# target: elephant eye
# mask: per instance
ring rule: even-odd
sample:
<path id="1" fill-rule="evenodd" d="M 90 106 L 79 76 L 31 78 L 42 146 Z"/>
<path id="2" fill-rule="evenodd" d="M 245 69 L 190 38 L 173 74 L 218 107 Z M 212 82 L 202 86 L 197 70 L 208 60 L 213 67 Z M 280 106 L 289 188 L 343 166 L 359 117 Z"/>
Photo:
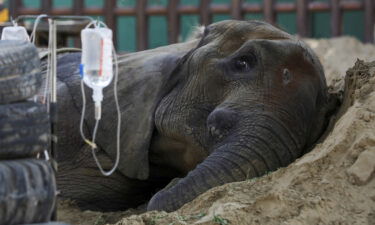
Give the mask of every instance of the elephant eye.
<path id="1" fill-rule="evenodd" d="M 234 59 L 234 66 L 237 71 L 243 72 L 247 72 L 251 70 L 255 63 L 255 57 L 252 55 L 245 55 Z"/>

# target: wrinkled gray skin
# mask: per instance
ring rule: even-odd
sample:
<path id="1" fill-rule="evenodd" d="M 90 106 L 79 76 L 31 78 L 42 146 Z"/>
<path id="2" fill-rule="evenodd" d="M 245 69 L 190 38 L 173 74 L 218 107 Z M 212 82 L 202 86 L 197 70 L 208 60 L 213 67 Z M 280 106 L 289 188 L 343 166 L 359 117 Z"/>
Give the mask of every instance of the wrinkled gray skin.
<path id="1" fill-rule="evenodd" d="M 266 23 L 257 21 L 224 21 L 207 26 L 203 36 L 188 42 L 120 56 L 119 69 L 119 96 L 122 115 L 121 154 L 120 166 L 116 173 L 109 177 L 102 177 L 93 162 L 90 150 L 82 141 L 78 129 L 81 101 L 78 67 L 81 54 L 65 54 L 59 57 L 58 71 L 59 83 L 59 144 L 58 161 L 60 165 L 57 181 L 63 197 L 71 198 L 84 208 L 107 210 L 118 210 L 136 206 L 149 200 L 148 210 L 174 211 L 207 190 L 222 184 L 259 176 L 265 173 L 290 164 L 315 142 L 323 131 L 330 111 L 324 74 L 320 63 L 315 55 L 305 44 L 286 33 Z M 116 113 L 112 96 L 112 88 L 105 88 L 102 120 L 98 135 L 97 143 L 100 147 L 100 159 L 108 170 L 115 158 L 115 147 Z M 89 103 L 85 131 L 89 134 L 93 127 L 93 107 Z M 167 185 L 170 180 L 177 177 L 182 178 L 175 184 L 156 192 Z"/>

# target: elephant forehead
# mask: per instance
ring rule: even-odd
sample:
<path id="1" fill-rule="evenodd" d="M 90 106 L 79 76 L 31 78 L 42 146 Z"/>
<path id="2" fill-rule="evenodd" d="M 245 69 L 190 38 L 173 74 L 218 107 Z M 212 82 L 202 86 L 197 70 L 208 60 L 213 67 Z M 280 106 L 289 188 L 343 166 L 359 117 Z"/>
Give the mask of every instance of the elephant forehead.
<path id="1" fill-rule="evenodd" d="M 294 39 L 294 37 L 287 33 L 267 23 L 260 21 L 245 21 L 227 20 L 221 22 L 215 23 L 207 27 L 202 42 L 201 40 L 201 45 L 211 43 L 217 46 L 222 51 L 227 53 L 232 52 L 239 48 L 246 42 L 249 40 L 260 39 L 272 40 L 289 39 Z"/>

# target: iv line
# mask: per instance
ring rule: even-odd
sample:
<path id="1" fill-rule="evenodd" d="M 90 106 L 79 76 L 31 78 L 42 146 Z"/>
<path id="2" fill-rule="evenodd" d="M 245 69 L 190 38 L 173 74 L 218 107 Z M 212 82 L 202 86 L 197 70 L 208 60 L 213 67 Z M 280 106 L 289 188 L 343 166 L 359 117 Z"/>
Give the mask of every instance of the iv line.
<path id="1" fill-rule="evenodd" d="M 114 91 L 114 95 L 117 113 L 118 117 L 116 141 L 116 158 L 115 162 L 113 166 L 109 171 L 105 171 L 101 165 L 96 155 L 95 151 L 98 147 L 95 143 L 96 136 L 99 124 L 100 119 L 96 119 L 91 141 L 86 138 L 83 131 L 83 123 L 85 115 L 86 101 L 86 97 L 84 87 L 84 82 L 82 78 L 81 82 L 82 102 L 82 110 L 80 124 L 80 133 L 82 138 L 85 142 L 87 144 L 91 147 L 94 160 L 99 169 L 102 174 L 106 176 L 110 176 L 117 168 L 119 164 L 120 154 L 120 141 L 121 119 L 121 115 L 119 103 L 118 98 L 117 88 L 118 80 L 118 62 L 117 55 L 114 49 L 115 49 L 112 42 L 112 53 L 114 56 L 115 66 Z M 92 25 L 95 25 L 95 27 L 102 25 L 105 27 L 107 27 L 103 22 L 99 21 L 94 21 L 90 23 L 85 27 L 87 28 Z"/>
<path id="2" fill-rule="evenodd" d="M 48 15 L 44 14 L 40 14 L 42 15 L 39 15 L 36 19 L 34 23 L 33 30 L 30 36 L 30 40 L 34 45 L 35 43 L 35 39 L 37 38 L 35 38 L 37 27 L 39 24 L 41 19 L 45 17 L 48 17 Z"/>

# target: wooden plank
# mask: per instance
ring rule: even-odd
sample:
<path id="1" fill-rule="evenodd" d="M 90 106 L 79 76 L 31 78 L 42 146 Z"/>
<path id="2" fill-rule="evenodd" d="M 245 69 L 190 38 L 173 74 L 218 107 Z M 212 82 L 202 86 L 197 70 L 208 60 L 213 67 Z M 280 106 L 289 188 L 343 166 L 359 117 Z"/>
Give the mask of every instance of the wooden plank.
<path id="1" fill-rule="evenodd" d="M 342 13 L 340 7 L 340 0 L 331 0 L 331 33 L 333 37 L 340 36 L 342 32 Z"/>
<path id="2" fill-rule="evenodd" d="M 148 19 L 146 14 L 147 0 L 138 0 L 136 5 L 136 9 L 137 29 L 137 50 L 144 50 L 148 48 Z"/>
<path id="3" fill-rule="evenodd" d="M 41 13 L 44 14 L 50 15 L 52 10 L 52 0 L 42 0 L 41 9 Z"/>
<path id="4" fill-rule="evenodd" d="M 320 2 L 310 1 L 307 7 L 309 12 L 328 12 L 332 9 L 330 3 L 326 2 Z M 233 8 L 228 4 L 211 4 L 209 8 L 210 8 L 210 14 L 231 14 Z M 264 12 L 262 4 L 254 3 L 248 3 L 244 2 L 241 9 L 242 13 L 260 13 Z M 297 8 L 295 3 L 282 2 L 284 3 L 274 3 L 274 12 L 295 12 Z M 177 14 L 189 14 L 191 15 L 200 14 L 201 10 L 200 6 L 186 5 L 180 5 L 177 9 Z M 350 11 L 354 11 L 363 10 L 364 7 L 362 2 L 345 2 L 340 3 L 341 10 Z M 151 6 L 146 8 L 146 15 L 166 15 L 168 12 L 168 8 L 161 6 Z M 120 7 L 111 11 L 117 15 L 126 16 L 136 16 L 136 9 L 129 7 Z M 104 13 L 102 9 L 98 8 L 87 8 L 83 11 L 85 15 L 95 15 Z"/>
<path id="5" fill-rule="evenodd" d="M 212 15 L 215 14 L 231 14 L 231 8 L 232 10 L 231 4 L 210 4 L 209 9 L 209 10 L 211 17 L 210 19 L 212 19 Z"/>
<path id="6" fill-rule="evenodd" d="M 231 3 L 231 17 L 234 19 L 241 20 L 243 19 L 242 6 L 243 1 L 241 0 L 232 0 Z"/>
<path id="7" fill-rule="evenodd" d="M 227 4 L 215 4 L 209 6 L 209 11 L 208 20 L 209 20 L 213 19 L 211 18 L 212 14 L 217 14 L 221 13 L 226 14 L 231 13 L 231 7 Z M 181 5 L 180 7 L 179 5 L 178 12 L 181 14 L 203 14 L 203 10 L 200 5 L 199 7 L 190 5 Z M 203 3 L 202 1 L 201 4 Z"/>
<path id="8" fill-rule="evenodd" d="M 291 3 L 285 2 L 287 3 L 274 3 L 273 9 L 274 7 L 274 12 L 296 12 L 297 8 L 296 10 L 296 5 L 295 3 Z"/>
<path id="9" fill-rule="evenodd" d="M 104 6 L 104 10 L 105 14 L 104 13 L 106 25 L 111 29 L 112 29 L 113 35 L 113 42 L 116 47 L 117 45 L 117 34 L 116 29 L 117 31 L 117 15 L 113 13 L 117 6 L 117 0 L 105 0 Z"/>
<path id="10" fill-rule="evenodd" d="M 274 9 L 274 5 L 275 1 L 273 0 L 264 0 L 263 3 L 263 9 L 264 17 L 266 21 L 272 24 L 275 24 L 276 20 L 276 15 Z"/>
<path id="11" fill-rule="evenodd" d="M 207 26 L 208 25 L 211 23 L 212 19 L 211 11 L 210 6 L 211 1 L 209 0 L 201 0 L 200 3 L 200 13 L 199 11 L 200 17 L 200 21 L 201 25 Z"/>
<path id="12" fill-rule="evenodd" d="M 41 10 L 39 9 L 25 8 L 22 8 L 18 9 L 18 15 L 37 15 L 41 14 Z M 70 15 L 74 13 L 74 11 L 70 8 L 57 8 L 59 9 L 55 9 L 51 10 L 50 14 L 48 15 Z"/>
<path id="13" fill-rule="evenodd" d="M 156 5 L 150 5 L 152 6 L 148 6 L 146 10 L 146 14 L 149 15 L 161 15 L 163 16 L 168 15 L 168 7 Z M 172 1 L 174 0 L 169 0 Z M 169 7 L 169 4 L 168 5 Z"/>
<path id="14" fill-rule="evenodd" d="M 119 15 L 122 16 L 135 16 L 136 14 L 136 9 L 135 9 L 131 7 L 117 7 L 117 8 L 113 10 L 113 14 L 114 13 L 119 16 Z"/>
<path id="15" fill-rule="evenodd" d="M 344 10 L 363 10 L 363 8 L 364 4 L 362 0 L 358 1 L 360 0 L 349 0 L 351 1 L 345 0 L 341 0 L 340 5 L 341 9 Z"/>
<path id="16" fill-rule="evenodd" d="M 22 14 L 19 12 L 19 9 L 23 8 L 22 0 L 12 0 L 10 1 L 9 2 L 9 7 L 10 17 L 13 19 L 15 19 L 20 15 Z"/>
<path id="17" fill-rule="evenodd" d="M 84 8 L 84 12 L 83 10 L 84 15 L 100 15 L 105 13 L 103 9 L 103 8 L 94 7 L 92 8 Z"/>
<path id="18" fill-rule="evenodd" d="M 309 26 L 308 7 L 309 1 L 307 0 L 298 0 L 297 2 L 296 0 L 297 14 L 297 28 L 298 34 L 302 37 L 307 37 L 309 34 Z"/>
<path id="19" fill-rule="evenodd" d="M 331 8 L 330 3 L 326 2 L 321 2 L 313 1 L 309 3 L 308 7 L 309 11 L 317 12 L 330 11 Z"/>
<path id="20" fill-rule="evenodd" d="M 84 0 L 76 0 L 74 1 L 73 2 L 73 14 L 76 15 L 83 15 L 84 5 Z M 82 47 L 81 46 L 81 39 L 79 37 L 75 37 L 74 40 L 74 46 L 78 48 Z"/>
<path id="21" fill-rule="evenodd" d="M 196 6 L 190 5 L 180 5 L 178 8 L 178 12 L 181 14 L 199 14 L 200 10 L 200 8 Z"/>
<path id="22" fill-rule="evenodd" d="M 169 0 L 168 7 L 168 39 L 169 43 L 177 43 L 180 30 L 179 31 L 180 24 L 180 20 L 178 12 L 179 0 Z"/>
<path id="23" fill-rule="evenodd" d="M 373 0 L 364 0 L 365 18 L 365 42 L 372 42 L 372 44 L 375 40 L 374 39 L 374 22 L 375 24 L 374 10 L 375 2 L 374 4 Z"/>
<path id="24" fill-rule="evenodd" d="M 84 0 L 76 0 L 74 1 L 73 2 L 73 9 L 74 13 L 72 14 L 77 15 L 82 15 L 84 7 Z"/>
<path id="25" fill-rule="evenodd" d="M 243 13 L 261 13 L 262 11 L 262 6 L 260 4 L 254 3 L 244 3 L 242 7 Z"/>
<path id="26" fill-rule="evenodd" d="M 116 9 L 117 1 L 115 0 L 106 0 L 104 5 L 104 9 L 105 15 L 104 13 L 105 19 L 105 23 L 106 21 L 107 26 L 113 30 L 116 28 L 116 17 L 114 13 L 112 12 Z"/>

